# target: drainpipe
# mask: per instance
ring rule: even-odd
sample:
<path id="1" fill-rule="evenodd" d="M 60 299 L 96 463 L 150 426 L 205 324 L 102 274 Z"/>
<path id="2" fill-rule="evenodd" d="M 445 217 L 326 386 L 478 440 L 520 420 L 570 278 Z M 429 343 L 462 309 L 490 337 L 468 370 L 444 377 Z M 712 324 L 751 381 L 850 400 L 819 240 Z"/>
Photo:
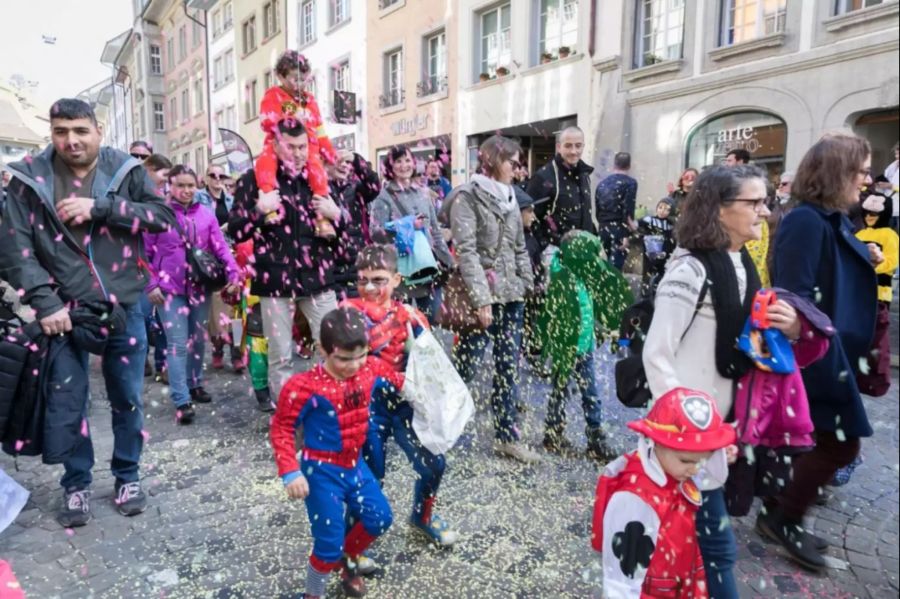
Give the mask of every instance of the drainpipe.
<path id="1" fill-rule="evenodd" d="M 191 21 L 203 28 L 204 36 L 204 51 L 205 55 L 204 74 L 206 94 L 205 103 L 205 109 L 207 113 L 208 135 L 206 162 L 206 167 L 209 167 L 212 152 L 213 138 L 213 116 L 211 112 L 210 60 L 209 49 L 209 43 L 207 27 L 207 11 L 203 10 L 204 17 L 203 21 L 196 19 L 189 13 L 187 4 L 189 0 L 182 0 L 182 4 L 185 16 Z"/>
<path id="2" fill-rule="evenodd" d="M 593 59 L 595 51 L 596 23 L 598 0 L 591 0 L 589 35 L 588 46 L 588 54 L 589 58 Z"/>

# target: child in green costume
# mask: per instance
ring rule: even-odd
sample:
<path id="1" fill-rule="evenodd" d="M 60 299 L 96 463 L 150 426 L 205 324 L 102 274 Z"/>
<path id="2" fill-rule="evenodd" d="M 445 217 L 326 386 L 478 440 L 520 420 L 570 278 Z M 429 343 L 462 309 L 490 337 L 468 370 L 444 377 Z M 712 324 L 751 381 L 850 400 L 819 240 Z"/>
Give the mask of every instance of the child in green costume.
<path id="1" fill-rule="evenodd" d="M 571 455 L 574 448 L 565 435 L 566 416 L 565 409 L 569 384 L 573 379 L 580 391 L 585 415 L 588 457 L 604 459 L 614 454 L 606 447 L 604 433 L 601 427 L 601 404 L 597 389 L 594 356 L 599 332 L 600 340 L 607 330 L 617 330 L 622 312 L 634 301 L 627 279 L 603 258 L 602 243 L 598 237 L 583 231 L 571 231 L 562 237 L 560 247 L 550 266 L 550 280 L 540 324 L 543 354 L 551 359 L 553 387 L 548 403 L 543 446 L 549 451 Z"/>

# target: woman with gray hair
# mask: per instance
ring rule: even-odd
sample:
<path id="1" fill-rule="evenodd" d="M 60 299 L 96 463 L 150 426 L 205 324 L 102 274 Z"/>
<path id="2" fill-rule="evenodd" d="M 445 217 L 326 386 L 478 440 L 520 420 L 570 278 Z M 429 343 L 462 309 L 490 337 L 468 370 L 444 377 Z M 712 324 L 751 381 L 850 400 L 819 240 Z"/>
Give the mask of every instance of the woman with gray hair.
<path id="1" fill-rule="evenodd" d="M 519 164 L 520 149 L 517 142 L 495 134 L 480 146 L 481 172 L 473 176 L 470 182 L 455 189 L 444 202 L 441 215 L 449 218 L 459 272 L 464 282 L 472 308 L 476 310 L 481 330 L 461 334 L 455 353 L 458 370 L 465 381 L 470 382 L 490 340 L 493 344 L 494 368 L 491 403 L 494 416 L 495 451 L 524 462 L 534 462 L 539 459 L 536 453 L 521 442 L 517 426 L 518 366 L 523 330 L 524 298 L 534 287 L 532 267 L 526 248 L 521 215 L 513 188 L 513 175 Z"/>
<path id="2" fill-rule="evenodd" d="M 654 400 L 673 389 L 681 387 L 705 392 L 715 399 L 720 414 L 725 417 L 731 414 L 737 382 L 753 365 L 736 346 L 736 341 L 750 313 L 753 298 L 761 286 L 759 277 L 745 245 L 748 241 L 761 239 L 763 222 L 768 215 L 765 174 L 758 167 L 741 165 L 734 167 L 714 166 L 701 173 L 682 206 L 676 232 L 679 247 L 675 251 L 657 291 L 654 315 L 643 350 L 644 367 Z M 733 568 L 736 558 L 736 541 L 728 521 L 723 486 L 727 472 L 724 464 L 710 465 L 710 474 L 698 483 L 702 490 L 702 506 L 696 514 L 696 526 L 711 598 L 730 599 L 738 597 Z M 768 311 L 773 327 L 782 331 L 791 339 L 799 338 L 800 323 L 795 310 L 781 300 Z"/>

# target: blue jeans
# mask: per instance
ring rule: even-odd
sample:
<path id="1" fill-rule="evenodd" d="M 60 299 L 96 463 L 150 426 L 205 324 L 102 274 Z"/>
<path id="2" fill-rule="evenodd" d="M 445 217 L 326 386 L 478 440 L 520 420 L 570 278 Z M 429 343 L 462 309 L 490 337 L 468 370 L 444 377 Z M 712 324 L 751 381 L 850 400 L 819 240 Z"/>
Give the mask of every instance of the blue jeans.
<path id="1" fill-rule="evenodd" d="M 399 393 L 394 397 L 385 397 L 380 395 L 373 399 L 370 408 L 369 426 L 366 443 L 363 448 L 363 457 L 376 479 L 381 483 L 385 475 L 386 442 L 392 434 L 398 446 L 403 450 L 418 476 L 414 490 L 413 516 L 421 522 L 438 490 L 446 465 L 444 455 L 435 455 L 422 445 L 412 427 L 413 410 L 411 405 L 399 398 Z"/>
<path id="2" fill-rule="evenodd" d="M 468 383 L 474 378 L 475 370 L 480 363 L 489 341 L 493 342 L 494 373 L 492 385 L 492 409 L 494 416 L 495 436 L 499 442 L 517 442 L 519 435 L 516 428 L 518 392 L 518 367 L 523 331 L 524 303 L 520 301 L 503 304 L 492 305 L 493 323 L 487 330 L 460 336 L 459 343 L 454 349 L 455 366 L 463 379 Z"/>
<path id="3" fill-rule="evenodd" d="M 733 570 L 737 555 L 736 541 L 726 507 L 724 490 L 720 489 L 702 492 L 702 504 L 696 515 L 696 526 L 699 545 L 705 568 L 710 599 L 739 599 L 735 576 Z"/>
<path id="4" fill-rule="evenodd" d="M 628 253 L 628 249 L 622 246 L 623 240 L 629 236 L 629 232 L 627 226 L 623 223 L 605 223 L 600 226 L 599 236 L 601 240 L 609 262 L 619 270 L 622 270 Z"/>
<path id="5" fill-rule="evenodd" d="M 148 344 L 154 346 L 154 366 L 157 372 L 158 372 L 166 367 L 166 348 L 167 344 L 165 331 L 159 318 L 159 314 L 154 312 L 154 306 L 150 302 L 146 294 L 142 293 L 140 296 L 140 307 L 145 319 L 145 326 L 148 340 Z"/>
<path id="6" fill-rule="evenodd" d="M 422 312 L 426 317 L 429 323 L 434 326 L 436 317 L 439 312 L 442 301 L 442 287 L 436 286 L 431 289 L 430 295 L 414 298 L 409 298 L 409 303 Z"/>
<path id="7" fill-rule="evenodd" d="M 147 350 L 147 341 L 143 314 L 138 303 L 126 307 L 126 326 L 125 331 L 110 338 L 102 357 L 102 370 L 112 414 L 112 426 L 114 437 L 111 470 L 117 481 L 124 483 L 139 481 L 139 465 L 143 444 L 143 406 L 142 399 L 144 362 Z M 59 484 L 68 491 L 87 489 L 92 483 L 92 469 L 95 461 L 92 440 L 90 435 L 84 438 L 64 465 L 65 472 Z M 86 366 L 89 360 L 87 352 L 77 351 Z"/>
<path id="8" fill-rule="evenodd" d="M 168 352 L 167 356 L 171 399 L 176 407 L 182 406 L 190 402 L 190 390 L 202 386 L 204 355 L 210 304 L 209 294 L 200 304 L 193 304 L 184 296 L 169 296 L 164 305 L 160 307 L 167 336 Z"/>
<path id="9" fill-rule="evenodd" d="M 565 410 L 568 393 L 569 381 L 573 378 L 581 395 L 588 435 L 589 438 L 592 433 L 599 430 L 602 421 L 601 404 L 597 390 L 594 353 L 595 347 L 584 355 L 577 357 L 573 368 L 573 377 L 569 377 L 555 381 L 554 388 L 549 397 L 545 425 L 548 432 L 562 434 L 566 425 L 566 414 Z"/>

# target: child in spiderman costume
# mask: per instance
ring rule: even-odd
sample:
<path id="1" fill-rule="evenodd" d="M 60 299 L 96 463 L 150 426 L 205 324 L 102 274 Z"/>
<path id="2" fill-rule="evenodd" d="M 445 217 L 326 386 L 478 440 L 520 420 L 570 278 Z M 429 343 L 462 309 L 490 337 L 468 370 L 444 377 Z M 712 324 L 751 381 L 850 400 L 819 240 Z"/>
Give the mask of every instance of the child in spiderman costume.
<path id="1" fill-rule="evenodd" d="M 314 196 L 329 197 L 329 189 L 327 175 L 322 162 L 322 158 L 331 163 L 335 162 L 336 153 L 325 131 L 323 120 L 315 96 L 305 89 L 306 80 L 310 77 L 311 68 L 306 58 L 294 50 L 286 50 L 276 62 L 275 71 L 279 84 L 267 89 L 261 101 L 260 112 L 261 126 L 266 135 L 262 152 L 256 161 L 254 170 L 258 187 L 262 193 L 268 194 L 278 189 L 276 178 L 278 163 L 275 147 L 279 133 L 278 123 L 288 117 L 305 123 L 308 139 L 307 179 Z M 316 232 L 319 237 L 332 238 L 337 234 L 329 219 L 320 217 L 316 221 Z"/>
<path id="2" fill-rule="evenodd" d="M 415 486 L 413 508 L 409 523 L 440 547 L 450 547 L 457 541 L 458 535 L 433 509 L 446 464 L 444 455 L 436 455 L 421 444 L 412 425 L 413 407 L 400 396 L 398 388 L 387 387 L 372 399 L 369 433 L 363 452 L 364 458 L 378 480 L 382 481 L 385 475 L 386 443 L 392 435 L 413 466 L 418 476 Z M 391 297 L 402 280 L 397 268 L 398 255 L 393 245 L 371 245 L 362 249 L 357 259 L 358 285 L 359 298 L 346 299 L 341 305 L 355 308 L 364 314 L 369 340 L 369 354 L 375 359 L 381 360 L 398 373 L 405 372 L 410 346 L 418 333 L 429 323 L 421 312 L 396 300 Z"/>
<path id="3" fill-rule="evenodd" d="M 381 360 L 369 356 L 365 321 L 357 309 L 343 308 L 331 312 L 323 318 L 320 346 L 324 361 L 309 371 L 291 377 L 280 393 L 270 430 L 270 437 L 279 473 L 291 499 L 305 499 L 314 544 L 307 571 L 305 599 L 323 597 L 330 572 L 340 570 L 343 592 L 350 597 L 362 597 L 365 593 L 365 583 L 352 564 L 372 542 L 389 528 L 392 522 L 391 509 L 378 483 L 361 455 L 369 425 L 369 407 L 372 396 L 386 387 L 401 388 L 405 378 Z M 295 430 L 303 426 L 303 445 L 301 463 L 296 456 Z M 345 521 L 345 510 L 356 523 L 348 530 Z"/>
<path id="4" fill-rule="evenodd" d="M 593 520 L 592 547 L 602 553 L 604 597 L 615 599 L 661 597 L 676 599 L 704 599 L 708 597 L 704 567 L 697 539 L 695 517 L 702 500 L 695 478 L 702 483 L 716 479 L 722 484 L 727 476 L 727 462 L 736 456 L 735 429 L 721 418 L 712 399 L 704 393 L 677 387 L 662 396 L 643 419 L 629 423 L 628 427 L 642 434 L 637 451 L 622 456 L 606 466 L 598 482 Z"/>

